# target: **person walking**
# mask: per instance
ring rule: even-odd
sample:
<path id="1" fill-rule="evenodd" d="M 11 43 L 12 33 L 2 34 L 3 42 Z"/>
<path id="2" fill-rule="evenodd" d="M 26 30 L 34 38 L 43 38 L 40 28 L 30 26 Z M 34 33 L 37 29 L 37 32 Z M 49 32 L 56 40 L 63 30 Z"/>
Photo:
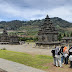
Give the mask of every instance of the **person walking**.
<path id="1" fill-rule="evenodd" d="M 69 50 L 69 56 L 70 64 L 70 68 L 72 68 L 72 46 Z"/>
<path id="2" fill-rule="evenodd" d="M 56 61 L 55 54 L 55 50 L 56 46 L 55 48 L 51 50 L 51 52 L 53 57 L 53 61 L 54 67 L 56 65 Z"/>
<path id="3" fill-rule="evenodd" d="M 64 64 L 64 55 L 63 50 L 64 46 L 63 45 L 60 49 L 61 59 L 61 63 Z"/>
<path id="4" fill-rule="evenodd" d="M 58 45 L 55 49 L 55 53 L 56 61 L 56 67 L 60 66 L 61 68 L 62 66 L 60 58 L 60 54 Z"/>
<path id="5" fill-rule="evenodd" d="M 65 46 L 63 50 L 64 54 L 65 64 L 68 64 L 68 50 L 66 46 Z"/>

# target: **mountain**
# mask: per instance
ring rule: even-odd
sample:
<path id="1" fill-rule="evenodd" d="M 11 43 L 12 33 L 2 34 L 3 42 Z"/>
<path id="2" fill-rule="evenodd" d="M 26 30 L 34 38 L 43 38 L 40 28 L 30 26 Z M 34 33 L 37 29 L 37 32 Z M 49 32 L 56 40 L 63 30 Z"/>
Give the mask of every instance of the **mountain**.
<path id="1" fill-rule="evenodd" d="M 39 26 L 40 27 L 43 23 L 44 19 L 40 20 L 36 20 L 24 21 L 16 20 L 5 22 L 7 21 L 1 21 L 0 24 L 0 28 L 4 28 L 5 27 L 9 30 L 16 30 L 23 26 Z M 52 24 L 53 22 L 54 26 L 58 26 L 66 28 L 67 27 L 72 27 L 72 23 L 66 21 L 60 18 L 56 17 L 52 18 L 51 17 Z"/>
<path id="2" fill-rule="evenodd" d="M 69 22 L 57 17 L 53 17 L 55 18 L 51 18 L 51 20 L 55 26 L 58 25 L 61 27 L 65 28 L 68 27 L 72 27 L 72 23 Z"/>
<path id="3" fill-rule="evenodd" d="M 0 29 L 3 29 L 5 26 L 7 30 L 13 30 L 22 31 L 18 33 L 21 35 L 34 36 L 36 36 L 38 32 L 38 31 L 43 23 L 44 21 L 44 19 L 40 20 L 36 20 L 24 21 L 16 20 L 5 22 L 7 21 L 1 21 L 0 24 Z M 52 18 L 51 17 L 51 21 L 56 28 L 57 28 L 59 32 L 63 32 L 67 30 L 68 27 L 68 32 L 70 27 L 71 29 L 69 30 L 72 30 L 71 26 L 72 28 L 72 23 L 66 21 L 60 18 L 56 17 Z"/>

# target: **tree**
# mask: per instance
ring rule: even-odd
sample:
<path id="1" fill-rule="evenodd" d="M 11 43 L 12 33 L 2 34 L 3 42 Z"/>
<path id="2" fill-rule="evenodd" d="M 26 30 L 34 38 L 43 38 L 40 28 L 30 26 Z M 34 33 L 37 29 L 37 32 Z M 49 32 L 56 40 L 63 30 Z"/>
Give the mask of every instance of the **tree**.
<path id="1" fill-rule="evenodd" d="M 67 33 L 67 37 L 69 37 L 69 33 Z"/>
<path id="2" fill-rule="evenodd" d="M 72 37 L 72 33 L 71 31 L 70 37 Z"/>
<path id="3" fill-rule="evenodd" d="M 61 32 L 58 36 L 58 37 L 59 42 L 62 38 Z"/>
<path id="4" fill-rule="evenodd" d="M 66 34 L 64 33 L 63 37 L 66 37 Z"/>

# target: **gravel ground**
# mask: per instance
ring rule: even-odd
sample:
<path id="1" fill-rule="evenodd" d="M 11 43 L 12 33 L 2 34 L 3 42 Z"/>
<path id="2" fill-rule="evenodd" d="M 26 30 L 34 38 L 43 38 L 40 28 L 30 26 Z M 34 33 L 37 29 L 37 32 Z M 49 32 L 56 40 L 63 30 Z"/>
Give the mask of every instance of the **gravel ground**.
<path id="1" fill-rule="evenodd" d="M 51 55 L 51 49 L 43 49 L 36 47 L 35 48 L 35 43 L 30 43 L 28 44 L 26 43 L 22 45 L 0 45 L 0 49 L 5 48 L 8 50 L 20 52 L 24 52 L 34 55 L 32 54 L 37 55 L 35 54 L 42 55 Z"/>

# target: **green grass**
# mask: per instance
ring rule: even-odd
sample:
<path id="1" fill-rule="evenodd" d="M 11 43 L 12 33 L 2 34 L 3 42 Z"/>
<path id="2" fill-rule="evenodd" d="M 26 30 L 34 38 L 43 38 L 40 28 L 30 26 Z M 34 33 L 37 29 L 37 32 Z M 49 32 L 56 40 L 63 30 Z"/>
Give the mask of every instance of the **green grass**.
<path id="1" fill-rule="evenodd" d="M 52 62 L 52 57 L 51 56 L 43 55 L 32 55 L 25 53 L 17 52 L 5 50 L 0 50 L 0 58 L 1 58 L 13 61 L 19 63 L 29 66 L 36 68 L 43 69 L 48 69 L 48 66 L 45 66 L 45 64 Z"/>

